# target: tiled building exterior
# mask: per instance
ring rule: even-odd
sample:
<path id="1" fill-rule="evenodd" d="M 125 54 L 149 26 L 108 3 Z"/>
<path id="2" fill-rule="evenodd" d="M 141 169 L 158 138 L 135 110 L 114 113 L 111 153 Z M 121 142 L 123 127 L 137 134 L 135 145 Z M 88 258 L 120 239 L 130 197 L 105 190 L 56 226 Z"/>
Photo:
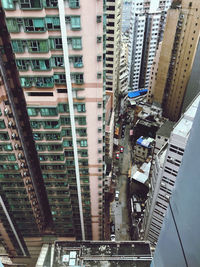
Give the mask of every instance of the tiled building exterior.
<path id="1" fill-rule="evenodd" d="M 160 52 L 158 64 L 158 68 L 153 70 L 152 80 L 156 77 L 155 82 L 150 89 L 151 98 L 162 106 L 163 110 L 163 115 L 173 121 L 177 121 L 181 115 L 181 111 L 187 86 L 190 76 L 196 52 L 199 39 L 200 28 L 199 19 L 199 14 L 200 2 L 197 0 L 190 1 L 184 0 L 182 1 L 174 1 L 168 12 L 167 17 L 165 30 Z"/>
<path id="2" fill-rule="evenodd" d="M 102 211 L 103 197 L 103 134 L 104 130 L 103 99 L 104 92 L 103 85 L 103 1 L 71 0 L 62 1 L 50 0 L 27 0 L 11 1 L 3 0 L 2 4 L 6 15 L 7 26 L 10 33 L 12 46 L 24 93 L 34 138 L 53 219 L 54 232 L 57 236 L 72 237 L 79 239 L 91 239 L 97 240 L 102 238 L 103 215 Z M 1 130 L 2 139 L 4 143 L 0 152 L 1 160 L 6 160 L 8 165 L 12 165 L 10 169 L 2 167 L 1 176 L 12 182 L 13 177 L 20 178 L 20 167 L 17 163 L 13 152 L 15 148 L 5 133 Z M 21 226 L 21 231 L 24 236 L 35 236 L 40 235 L 32 220 L 32 215 L 27 213 L 26 220 L 30 226 Z M 17 199 L 20 192 L 17 186 L 13 192 Z M 70 84 L 72 84 L 72 90 L 73 104 L 70 100 Z M 69 58 L 70 74 L 67 70 L 67 62 Z M 13 207 L 13 213 L 17 213 L 19 208 Z M 63 49 L 68 51 L 69 56 L 64 55 Z M 25 196 L 19 201 L 26 203 Z M 81 178 L 76 180 L 77 176 Z M 74 108 L 74 116 L 72 112 Z"/>
<path id="3" fill-rule="evenodd" d="M 166 14 L 171 2 L 170 0 L 161 1 L 159 0 L 153 0 L 149 1 L 143 0 L 137 0 L 133 2 L 132 7 L 131 28 L 130 32 L 129 55 L 129 63 L 130 73 L 129 82 L 130 90 L 135 90 L 144 88 L 148 88 L 150 73 L 151 68 L 158 44 L 162 40 L 164 27 L 165 26 Z"/>

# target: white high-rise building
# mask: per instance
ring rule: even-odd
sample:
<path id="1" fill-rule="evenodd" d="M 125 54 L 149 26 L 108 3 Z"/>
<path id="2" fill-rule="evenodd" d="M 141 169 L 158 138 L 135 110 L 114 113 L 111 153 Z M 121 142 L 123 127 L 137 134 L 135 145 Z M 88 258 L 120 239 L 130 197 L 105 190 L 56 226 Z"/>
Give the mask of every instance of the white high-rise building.
<path id="1" fill-rule="evenodd" d="M 183 115 L 172 131 L 169 141 L 163 146 L 156 156 L 152 173 L 151 182 L 151 189 L 149 193 L 150 195 L 148 200 L 146 206 L 143 222 L 144 235 L 144 239 L 150 241 L 152 245 L 156 245 L 161 229 L 167 208 L 169 199 L 172 193 L 173 188 L 178 174 L 179 169 L 187 142 L 189 136 L 200 99 L 200 94 L 193 102 L 187 110 Z"/>
<path id="2" fill-rule="evenodd" d="M 150 72 L 154 57 L 159 43 L 162 39 L 166 16 L 167 11 L 171 4 L 171 0 L 162 1 L 160 0 L 153 0 L 149 1 L 143 0 L 135 0 L 133 3 L 132 8 L 131 27 L 130 31 L 129 52 L 129 65 L 130 71 L 129 82 L 130 90 L 135 90 L 144 88 L 148 87 L 149 79 Z"/>
<path id="3" fill-rule="evenodd" d="M 123 1 L 122 16 L 122 33 L 126 33 L 126 32 L 128 33 L 130 29 L 130 22 L 132 11 L 132 7 L 134 0 L 125 0 Z"/>

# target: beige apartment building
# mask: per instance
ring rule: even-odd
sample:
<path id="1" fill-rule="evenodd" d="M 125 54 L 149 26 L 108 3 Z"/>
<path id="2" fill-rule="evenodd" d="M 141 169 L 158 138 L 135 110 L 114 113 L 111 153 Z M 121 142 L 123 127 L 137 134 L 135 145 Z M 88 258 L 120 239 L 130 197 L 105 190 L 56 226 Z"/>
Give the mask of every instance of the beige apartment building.
<path id="1" fill-rule="evenodd" d="M 163 115 L 176 122 L 180 116 L 181 110 L 188 81 L 190 76 L 199 38 L 200 27 L 199 18 L 200 2 L 196 0 L 191 1 L 183 0 L 181 1 L 174 1 L 167 15 L 167 19 L 165 29 L 164 36 L 161 47 L 158 64 L 158 69 L 153 72 L 152 80 L 156 79 L 153 87 L 149 90 L 152 90 L 152 100 L 160 104 L 163 109 Z"/>
<path id="2" fill-rule="evenodd" d="M 118 100 L 119 90 L 119 81 L 120 59 L 120 52 L 121 30 L 121 24 L 122 4 L 122 0 L 106 0 L 106 36 L 105 34 L 106 43 L 104 52 L 105 62 L 105 68 L 104 72 L 105 78 L 106 98 L 105 102 L 106 112 L 105 120 L 106 125 L 105 130 L 105 151 L 107 156 L 112 157 L 113 149 L 113 141 L 114 131 L 115 115 L 117 119 L 118 113 L 118 108 L 119 104 Z"/>

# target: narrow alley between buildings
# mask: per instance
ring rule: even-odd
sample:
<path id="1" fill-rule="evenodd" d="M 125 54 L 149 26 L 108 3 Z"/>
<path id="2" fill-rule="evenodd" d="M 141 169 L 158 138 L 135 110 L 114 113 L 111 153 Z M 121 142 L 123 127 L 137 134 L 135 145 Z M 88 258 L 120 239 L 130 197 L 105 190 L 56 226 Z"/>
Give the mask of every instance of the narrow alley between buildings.
<path id="1" fill-rule="evenodd" d="M 115 159 L 114 166 L 118 165 L 119 170 L 118 174 L 116 178 L 116 188 L 115 192 L 119 191 L 119 200 L 115 199 L 110 204 L 111 216 L 110 220 L 114 223 L 115 227 L 115 237 L 116 241 L 119 241 L 130 240 L 129 228 L 130 222 L 129 223 L 128 206 L 127 204 L 128 196 L 127 192 L 128 188 L 128 171 L 130 167 L 131 155 L 131 149 L 129 145 L 129 126 L 126 126 L 125 131 L 125 136 L 119 140 L 119 146 L 122 146 L 125 150 L 121 153 L 119 153 L 119 159 Z"/>

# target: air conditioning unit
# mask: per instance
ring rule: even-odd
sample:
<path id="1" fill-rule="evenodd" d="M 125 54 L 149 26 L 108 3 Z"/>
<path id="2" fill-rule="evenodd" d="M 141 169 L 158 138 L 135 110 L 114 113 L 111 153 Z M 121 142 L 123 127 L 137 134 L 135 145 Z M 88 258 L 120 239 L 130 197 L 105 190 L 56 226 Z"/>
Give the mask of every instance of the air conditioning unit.
<path id="1" fill-rule="evenodd" d="M 19 144 L 17 142 L 14 146 L 16 150 L 19 149 Z"/>
<path id="2" fill-rule="evenodd" d="M 35 194 L 31 194 L 30 199 L 34 199 L 35 198 Z"/>
<path id="3" fill-rule="evenodd" d="M 8 127 L 10 127 L 10 128 L 14 126 L 14 123 L 11 121 L 8 122 Z"/>
<path id="4" fill-rule="evenodd" d="M 31 180 L 30 179 L 26 179 L 26 181 L 25 181 L 27 185 L 30 184 L 31 184 Z"/>
<path id="5" fill-rule="evenodd" d="M 37 202 L 35 199 L 32 203 L 34 207 L 37 203 Z"/>
<path id="6" fill-rule="evenodd" d="M 18 135 L 16 133 L 12 133 L 11 136 L 12 139 L 16 139 L 17 140 L 18 139 Z"/>
<path id="7" fill-rule="evenodd" d="M 22 159 L 23 158 L 23 154 L 21 153 L 22 152 L 18 153 L 18 159 Z"/>
<path id="8" fill-rule="evenodd" d="M 25 163 L 23 161 L 20 165 L 21 168 L 25 168 Z"/>
<path id="9" fill-rule="evenodd" d="M 33 191 L 33 187 L 31 186 L 29 186 L 28 189 L 29 192 Z"/>
<path id="10" fill-rule="evenodd" d="M 27 172 L 25 172 L 27 171 L 23 172 L 22 176 L 25 177 L 27 176 Z"/>
<path id="11" fill-rule="evenodd" d="M 6 107 L 4 110 L 5 115 L 8 115 L 10 112 L 9 108 Z"/>

